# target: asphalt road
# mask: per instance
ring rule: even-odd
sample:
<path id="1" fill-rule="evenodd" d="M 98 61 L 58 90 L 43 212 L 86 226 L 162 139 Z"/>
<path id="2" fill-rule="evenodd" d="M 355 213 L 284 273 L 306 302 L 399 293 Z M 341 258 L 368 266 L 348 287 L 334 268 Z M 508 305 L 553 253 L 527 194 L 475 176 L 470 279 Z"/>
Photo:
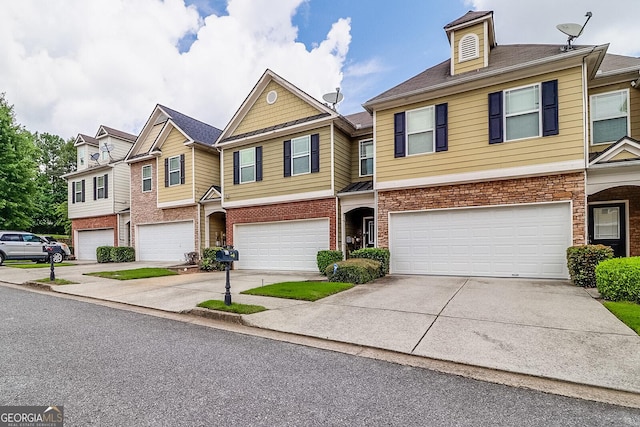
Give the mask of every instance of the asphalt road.
<path id="1" fill-rule="evenodd" d="M 636 426 L 640 425 L 640 410 L 630 409 L 492 384 L 436 372 L 208 328 L 201 326 L 0 286 L 0 405 L 64 405 L 66 426 L 121 426 L 128 425 L 178 426 L 243 425 L 288 426 L 341 425 L 356 426 L 409 425 L 432 426 Z"/>

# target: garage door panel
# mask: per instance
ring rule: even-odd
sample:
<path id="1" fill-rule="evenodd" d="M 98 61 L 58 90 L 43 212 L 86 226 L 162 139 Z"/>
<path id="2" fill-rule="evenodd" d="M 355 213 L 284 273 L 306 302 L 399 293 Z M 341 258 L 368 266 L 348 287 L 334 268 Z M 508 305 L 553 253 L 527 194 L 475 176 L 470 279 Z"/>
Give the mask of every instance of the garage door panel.
<path id="1" fill-rule="evenodd" d="M 389 220 L 389 233 L 391 256 L 391 268 L 393 273 L 413 274 L 439 274 L 565 278 L 568 276 L 565 259 L 566 248 L 571 245 L 571 215 L 569 202 L 556 204 L 530 205 L 401 213 L 391 213 Z M 408 256 L 424 262 L 415 262 L 404 259 Z"/>
<path id="2" fill-rule="evenodd" d="M 138 259 L 142 261 L 170 261 L 181 262 L 185 260 L 185 253 L 191 252 L 195 250 L 194 224 L 192 220 L 183 222 L 138 225 L 137 232 Z"/>
<path id="3" fill-rule="evenodd" d="M 77 237 L 78 237 L 77 247 L 75 251 L 77 260 L 97 260 L 96 251 L 97 247 L 104 246 L 114 246 L 114 228 L 110 229 L 92 230 L 84 230 L 78 231 Z"/>

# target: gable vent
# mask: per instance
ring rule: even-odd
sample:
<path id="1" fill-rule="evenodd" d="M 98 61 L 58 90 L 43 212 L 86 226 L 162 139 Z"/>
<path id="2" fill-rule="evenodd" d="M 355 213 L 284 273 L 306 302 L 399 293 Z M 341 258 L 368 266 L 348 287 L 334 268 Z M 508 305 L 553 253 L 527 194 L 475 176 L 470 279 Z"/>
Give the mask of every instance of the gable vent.
<path id="1" fill-rule="evenodd" d="M 467 34 L 460 40 L 459 47 L 459 60 L 460 62 L 469 60 L 474 59 L 479 57 L 479 40 L 477 35 L 473 34 Z"/>

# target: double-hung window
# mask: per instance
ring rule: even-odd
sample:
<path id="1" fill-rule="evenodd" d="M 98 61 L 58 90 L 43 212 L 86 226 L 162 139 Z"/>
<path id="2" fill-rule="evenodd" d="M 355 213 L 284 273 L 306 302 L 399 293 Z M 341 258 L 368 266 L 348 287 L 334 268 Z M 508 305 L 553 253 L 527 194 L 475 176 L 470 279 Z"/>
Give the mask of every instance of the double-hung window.
<path id="1" fill-rule="evenodd" d="M 425 153 L 430 153 L 434 151 L 434 106 L 411 110 L 406 112 L 407 128 L 407 155 L 411 155 Z"/>
<path id="2" fill-rule="evenodd" d="M 628 135 L 629 123 L 628 107 L 629 103 L 628 99 L 629 95 L 628 89 L 595 95 L 590 96 L 591 116 L 592 144 L 597 144 L 614 142 L 627 135 Z"/>
<path id="3" fill-rule="evenodd" d="M 152 187 L 152 166 L 150 165 L 145 165 L 142 169 L 142 190 L 143 192 L 147 192 L 151 191 Z"/>
<path id="4" fill-rule="evenodd" d="M 76 202 L 82 202 L 83 200 L 83 189 L 82 187 L 83 181 L 78 181 L 74 182 L 74 199 L 72 199 Z"/>
<path id="5" fill-rule="evenodd" d="M 169 186 L 179 185 L 181 182 L 181 178 L 180 173 L 181 169 L 180 160 L 180 156 L 177 156 L 169 158 L 168 166 L 169 182 Z"/>
<path id="6" fill-rule="evenodd" d="M 534 85 L 504 91 L 505 119 L 506 141 L 540 136 L 540 85 Z"/>
<path id="7" fill-rule="evenodd" d="M 96 198 L 99 199 L 104 199 L 105 197 L 105 176 L 100 176 L 96 178 Z"/>
<path id="8" fill-rule="evenodd" d="M 78 165 L 80 166 L 84 166 L 85 164 L 85 152 L 84 148 L 79 148 L 77 152 L 78 156 Z"/>
<path id="9" fill-rule="evenodd" d="M 245 183 L 252 182 L 256 181 L 256 163 L 255 148 L 250 148 L 248 149 L 240 150 L 240 183 Z"/>
<path id="10" fill-rule="evenodd" d="M 359 153 L 360 165 L 359 176 L 369 176 L 373 175 L 373 140 L 366 140 L 364 141 L 360 141 L 359 146 Z"/>
<path id="11" fill-rule="evenodd" d="M 308 135 L 302 137 L 291 139 L 292 154 L 291 158 L 292 164 L 292 175 L 297 175 L 310 173 L 311 169 L 311 157 L 310 136 Z"/>

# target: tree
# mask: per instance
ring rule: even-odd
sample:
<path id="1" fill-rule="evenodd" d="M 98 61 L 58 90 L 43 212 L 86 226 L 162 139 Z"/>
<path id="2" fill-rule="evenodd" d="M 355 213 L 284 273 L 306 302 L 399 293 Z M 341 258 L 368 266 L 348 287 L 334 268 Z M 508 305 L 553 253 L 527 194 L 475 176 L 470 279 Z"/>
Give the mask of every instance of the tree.
<path id="1" fill-rule="evenodd" d="M 44 233 L 64 233 L 69 226 L 66 210 L 61 209 L 60 205 L 64 203 L 66 208 L 67 194 L 67 181 L 61 176 L 75 170 L 76 160 L 76 154 L 73 138 L 66 141 L 59 136 L 46 133 L 34 133 L 33 138 L 37 151 L 36 159 L 39 169 L 37 181 L 38 185 L 37 205 L 34 220 L 33 231 Z"/>
<path id="2" fill-rule="evenodd" d="M 35 149 L 31 134 L 16 122 L 12 104 L 10 106 L 5 98 L 5 94 L 1 92 L 0 97 L 0 229 L 28 229 L 32 224 L 32 218 L 34 210 L 34 197 L 36 193 L 36 164 L 34 160 Z"/>

